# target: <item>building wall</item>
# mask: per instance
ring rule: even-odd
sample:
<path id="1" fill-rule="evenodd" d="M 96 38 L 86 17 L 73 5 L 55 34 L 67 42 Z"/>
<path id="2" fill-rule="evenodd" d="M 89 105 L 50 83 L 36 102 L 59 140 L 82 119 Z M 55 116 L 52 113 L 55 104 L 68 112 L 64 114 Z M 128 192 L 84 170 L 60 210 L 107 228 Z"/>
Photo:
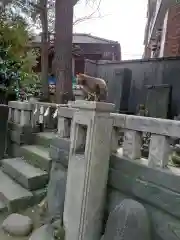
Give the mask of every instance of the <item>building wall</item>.
<path id="1" fill-rule="evenodd" d="M 97 60 L 103 59 L 101 60 L 113 60 L 113 59 L 118 61 L 121 60 L 121 53 L 120 44 L 110 44 L 90 43 L 80 43 L 75 45 L 79 45 L 83 54 L 86 55 L 95 55 L 100 54 L 101 56 L 101 58 Z"/>
<path id="2" fill-rule="evenodd" d="M 144 54 L 144 58 L 150 58 L 151 56 L 151 50 L 150 46 L 145 46 Z"/>
<path id="3" fill-rule="evenodd" d="M 167 28 L 165 44 L 164 51 L 164 57 L 173 56 L 179 56 L 180 54 L 180 3 L 169 8 L 168 18 L 167 23 Z"/>

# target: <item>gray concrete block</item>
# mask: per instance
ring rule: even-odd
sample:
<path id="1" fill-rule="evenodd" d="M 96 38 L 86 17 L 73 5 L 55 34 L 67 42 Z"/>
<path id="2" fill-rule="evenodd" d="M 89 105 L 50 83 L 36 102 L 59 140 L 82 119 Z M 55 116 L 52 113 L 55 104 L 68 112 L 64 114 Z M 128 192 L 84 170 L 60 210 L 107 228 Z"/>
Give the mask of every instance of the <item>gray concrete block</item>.
<path id="1" fill-rule="evenodd" d="M 12 212 L 17 211 L 21 209 L 21 210 L 27 207 L 33 196 L 33 194 L 27 190 L 22 187 L 14 181 L 7 175 L 1 171 L 0 172 L 0 200 L 7 204 L 8 210 Z"/>
<path id="2" fill-rule="evenodd" d="M 22 159 L 20 158 L 15 158 L 13 159 L 6 159 L 2 160 L 2 170 L 13 179 L 27 189 L 32 190 L 34 190 L 45 187 L 48 181 L 48 176 L 47 172 L 41 170 L 41 169 L 33 167 L 34 166 L 30 165 Z"/>
<path id="3" fill-rule="evenodd" d="M 21 154 L 28 163 L 32 165 L 48 172 L 50 171 L 51 167 L 51 163 L 52 161 L 49 156 L 49 152 L 48 149 L 41 146 L 31 145 L 25 145 L 20 147 Z"/>

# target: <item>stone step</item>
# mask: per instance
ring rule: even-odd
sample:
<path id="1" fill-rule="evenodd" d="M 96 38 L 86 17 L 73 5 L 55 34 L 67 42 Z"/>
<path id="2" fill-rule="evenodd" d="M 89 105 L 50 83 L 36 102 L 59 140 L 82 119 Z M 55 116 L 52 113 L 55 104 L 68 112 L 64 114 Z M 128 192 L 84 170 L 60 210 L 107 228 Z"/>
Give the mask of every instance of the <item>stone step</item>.
<path id="1" fill-rule="evenodd" d="M 0 201 L 1 201 L 6 204 L 7 207 L 10 212 L 14 212 L 19 210 L 21 209 L 25 209 L 33 199 L 33 195 L 32 193 L 21 186 L 13 180 L 7 175 L 2 171 L 0 169 Z"/>
<path id="2" fill-rule="evenodd" d="M 26 162 L 21 158 L 13 158 L 11 159 L 5 159 L 1 161 L 2 165 L 2 168 L 3 172 L 10 176 L 13 179 L 20 184 L 25 188 L 29 190 L 36 190 L 45 187 L 48 181 L 48 173 L 42 170 L 31 165 Z"/>
<path id="3" fill-rule="evenodd" d="M 52 140 L 56 135 L 54 132 L 39 132 L 41 133 L 37 133 L 35 139 L 35 143 L 36 145 L 40 145 L 46 147 L 46 148 L 50 147 L 50 144 Z"/>
<path id="4" fill-rule="evenodd" d="M 24 145 L 20 147 L 21 154 L 27 162 L 35 167 L 37 167 L 48 172 L 48 174 L 51 168 L 51 165 L 52 161 L 50 157 L 49 156 L 49 149 L 46 148 L 42 146 L 34 145 Z"/>

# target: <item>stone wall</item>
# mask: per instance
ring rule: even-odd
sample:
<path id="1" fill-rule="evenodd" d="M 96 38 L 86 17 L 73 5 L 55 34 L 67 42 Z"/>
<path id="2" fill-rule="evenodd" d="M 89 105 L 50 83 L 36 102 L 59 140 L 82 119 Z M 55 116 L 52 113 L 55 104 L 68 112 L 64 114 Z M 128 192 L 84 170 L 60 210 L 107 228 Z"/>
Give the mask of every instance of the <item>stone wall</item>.
<path id="1" fill-rule="evenodd" d="M 180 239 L 180 236 L 178 232 L 180 225 L 180 207 L 179 203 L 180 195 L 180 187 L 179 183 L 180 177 L 180 169 L 172 165 L 170 158 L 171 150 L 169 141 L 171 137 L 180 137 L 180 122 L 162 119 L 148 118 L 144 117 L 113 114 L 114 118 L 112 154 L 110 158 L 110 164 L 108 184 L 107 210 L 106 214 L 108 215 L 116 205 L 124 199 L 129 198 L 136 200 L 142 203 L 148 211 L 152 226 L 152 239 L 159 240 Z M 151 133 L 151 137 L 149 149 L 149 155 L 147 159 L 141 157 L 141 137 L 142 132 L 147 132 Z M 121 150 L 116 151 L 118 146 L 117 143 L 118 129 L 124 132 L 124 142 Z"/>

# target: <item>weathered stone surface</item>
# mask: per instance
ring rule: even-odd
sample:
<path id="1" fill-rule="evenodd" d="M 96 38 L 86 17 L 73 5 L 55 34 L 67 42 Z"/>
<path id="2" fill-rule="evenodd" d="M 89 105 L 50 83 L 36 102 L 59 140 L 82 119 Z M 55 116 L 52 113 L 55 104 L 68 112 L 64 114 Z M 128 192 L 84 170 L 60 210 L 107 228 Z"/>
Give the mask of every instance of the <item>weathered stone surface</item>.
<path id="1" fill-rule="evenodd" d="M 112 187 L 113 189 L 117 189 L 121 192 L 128 193 L 128 195 L 141 199 L 145 202 L 158 208 L 162 209 L 175 217 L 180 218 L 180 208 L 179 204 L 180 194 L 180 188 L 179 184 L 180 172 L 179 168 L 172 167 L 168 169 L 153 168 L 147 167 L 147 160 L 138 161 L 132 161 L 113 155 L 113 159 L 112 157 L 111 160 L 108 185 Z"/>
<path id="2" fill-rule="evenodd" d="M 46 171 L 49 172 L 51 168 L 51 163 L 52 161 L 50 157 L 49 158 L 49 153 L 48 149 L 42 146 L 30 145 L 25 145 L 20 147 L 21 156 L 25 156 L 24 157 L 26 161 L 34 166 Z"/>
<path id="3" fill-rule="evenodd" d="M 151 167 L 159 167 L 163 168 L 167 166 L 169 160 L 170 148 L 169 139 L 165 136 L 158 135 L 152 134 L 150 142 L 149 154 L 148 161 L 148 165 Z"/>
<path id="4" fill-rule="evenodd" d="M 34 231 L 30 237 L 29 240 L 54 240 L 53 236 L 53 232 L 51 227 L 47 225 L 44 225 Z"/>
<path id="5" fill-rule="evenodd" d="M 60 149 L 64 149 L 62 150 L 69 152 L 70 148 L 70 139 L 68 138 L 61 138 L 57 136 L 58 137 L 54 137 L 51 141 L 51 145 Z"/>
<path id="6" fill-rule="evenodd" d="M 118 205 L 116 207 L 110 214 L 108 219 L 104 236 L 103 240 L 130 240 L 134 239 L 143 240 L 149 240 L 150 238 L 150 229 L 148 216 L 146 211 L 142 204 L 139 203 L 133 200 L 127 199 L 125 199 Z"/>
<path id="7" fill-rule="evenodd" d="M 59 162 L 63 164 L 63 166 L 67 167 L 68 165 L 69 156 L 70 146 L 70 139 L 66 138 L 54 137 L 51 142 L 49 154 L 51 159 Z"/>
<path id="8" fill-rule="evenodd" d="M 70 135 L 70 119 L 62 117 L 58 117 L 58 135 L 61 137 L 69 137 Z"/>
<path id="9" fill-rule="evenodd" d="M 126 116 L 128 115 L 123 114 L 111 113 L 111 115 L 113 118 L 113 126 L 116 127 L 124 128 L 125 126 Z"/>
<path id="10" fill-rule="evenodd" d="M 46 186 L 48 180 L 48 176 L 47 172 L 46 172 L 34 167 L 26 162 L 21 158 L 15 158 L 11 159 L 6 159 L 2 160 L 2 170 L 7 174 L 13 179 L 27 189 L 34 190 L 36 190 L 42 188 Z"/>
<path id="11" fill-rule="evenodd" d="M 180 137 L 180 121 L 171 120 L 165 119 L 155 118 L 140 116 L 129 115 L 119 114 L 111 114 L 114 119 L 114 126 L 125 128 L 131 130 L 133 130 L 143 132 L 150 132 L 156 134 L 173 137 Z"/>
<path id="12" fill-rule="evenodd" d="M 6 219 L 5 219 L 2 225 L 3 230 L 13 236 L 25 236 L 29 235 L 32 230 L 33 225 L 32 221 L 29 217 L 18 214 L 12 214 Z"/>
<path id="13" fill-rule="evenodd" d="M 54 132 L 39 132 L 41 133 L 37 133 L 35 139 L 35 144 L 44 146 L 45 147 L 49 148 L 52 140 L 56 135 Z"/>
<path id="14" fill-rule="evenodd" d="M 122 156 L 117 155 L 113 154 L 110 158 L 110 170 L 113 169 L 118 174 L 115 176 L 120 176 L 122 172 L 127 175 L 132 177 L 133 178 L 138 178 L 144 181 L 150 182 L 156 185 L 160 186 L 164 188 L 171 189 L 172 191 L 180 193 L 179 176 L 180 178 L 180 170 L 179 168 L 171 167 L 162 169 L 158 168 L 152 168 L 148 167 L 147 162 L 147 160 L 143 160 L 131 161 L 122 157 Z M 109 184 L 113 177 L 113 182 L 117 181 L 117 185 L 121 185 L 119 177 L 117 178 L 113 176 L 109 178 Z M 111 173 L 114 174 L 114 171 Z"/>
<path id="15" fill-rule="evenodd" d="M 26 102 L 16 101 L 10 101 L 8 104 L 9 108 L 11 108 L 21 110 L 31 111 L 33 106 L 30 102 Z"/>
<path id="16" fill-rule="evenodd" d="M 64 224 L 66 232 L 66 240 L 77 239 L 99 240 L 101 236 L 101 230 L 103 222 L 104 200 L 106 189 L 109 165 L 109 158 L 111 147 L 111 133 L 113 124 L 113 120 L 109 112 L 113 110 L 113 104 L 101 103 L 82 101 L 79 100 L 72 104 L 75 108 L 79 108 L 79 110 L 75 112 L 72 124 L 71 137 L 71 147 L 69 159 L 65 204 L 64 215 Z M 78 151 L 81 143 L 85 145 L 81 152 Z"/>
<path id="17" fill-rule="evenodd" d="M 34 141 L 35 134 L 34 136 L 34 134 L 30 132 L 26 134 L 25 133 L 21 133 L 18 131 L 13 130 L 9 130 L 10 140 L 14 143 L 19 144 L 17 145 L 26 144 L 32 144 Z"/>
<path id="18" fill-rule="evenodd" d="M 33 128 L 31 125 L 21 126 L 20 124 L 16 124 L 10 121 L 8 123 L 8 129 L 19 132 L 19 134 L 25 133 L 26 134 L 33 133 L 37 133 L 39 131 L 38 127 L 34 126 Z"/>
<path id="19" fill-rule="evenodd" d="M 69 152 L 63 150 L 58 148 L 51 145 L 50 148 L 50 149 L 49 153 L 52 160 L 53 161 L 59 162 L 60 163 L 65 167 L 67 168 L 68 167 L 69 153 Z"/>
<path id="20" fill-rule="evenodd" d="M 54 162 L 52 163 L 52 167 L 50 175 L 50 179 L 48 187 L 47 199 L 48 205 L 48 214 L 50 219 L 52 220 L 57 219 L 61 219 L 63 218 L 64 206 L 65 195 L 66 185 L 66 181 L 67 175 L 66 170 L 60 163 Z"/>
<path id="21" fill-rule="evenodd" d="M 58 109 L 58 116 L 60 117 L 72 119 L 74 114 L 75 109 L 70 107 L 61 107 L 61 105 Z"/>
<path id="22" fill-rule="evenodd" d="M 126 130 L 125 132 L 123 146 L 123 154 L 124 156 L 133 160 L 136 159 L 141 158 L 141 148 L 142 142 L 141 137 L 141 133 L 136 131 L 130 130 Z"/>
<path id="23" fill-rule="evenodd" d="M 143 201 L 141 201 L 148 212 L 148 216 L 149 216 L 151 222 L 152 238 L 154 240 L 180 240 L 180 234 L 179 230 L 180 228 L 180 224 L 179 219 L 176 218 L 169 214 L 168 214 L 160 209 L 153 207 L 142 200 Z M 112 189 L 108 189 L 108 200 L 107 198 L 108 213 L 110 214 L 119 203 L 123 200 L 128 198 L 128 196 L 122 193 L 111 188 Z"/>
<path id="24" fill-rule="evenodd" d="M 134 130 L 144 132 L 150 132 L 156 134 L 173 137 L 180 137 L 180 121 L 171 120 L 167 119 L 155 118 L 141 116 L 127 115 L 126 117 L 125 128 L 132 130 Z"/>
<path id="25" fill-rule="evenodd" d="M 25 189 L 14 181 L 7 175 L 1 171 L 0 172 L 0 200 L 4 201 L 7 204 L 9 212 L 10 211 L 16 211 L 19 209 L 23 210 L 22 209 L 28 206 L 28 203 L 32 200 L 33 196 L 33 194 L 29 191 Z"/>

